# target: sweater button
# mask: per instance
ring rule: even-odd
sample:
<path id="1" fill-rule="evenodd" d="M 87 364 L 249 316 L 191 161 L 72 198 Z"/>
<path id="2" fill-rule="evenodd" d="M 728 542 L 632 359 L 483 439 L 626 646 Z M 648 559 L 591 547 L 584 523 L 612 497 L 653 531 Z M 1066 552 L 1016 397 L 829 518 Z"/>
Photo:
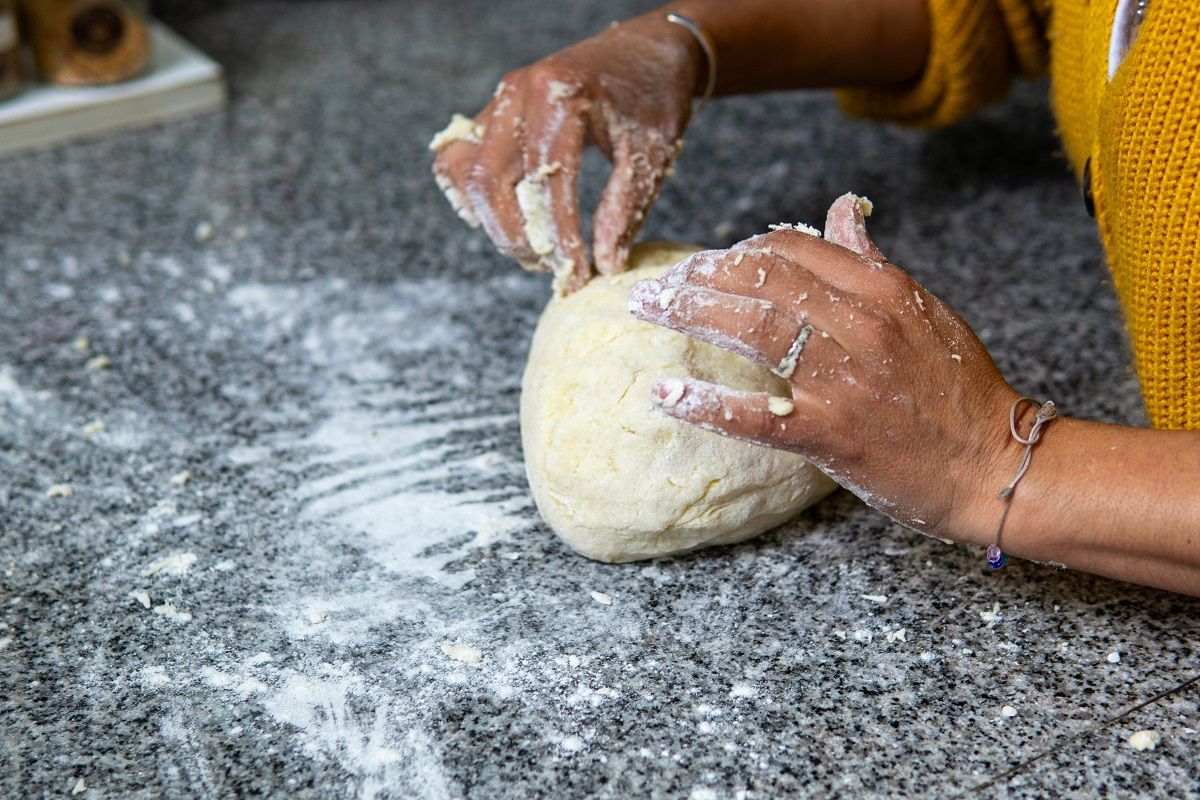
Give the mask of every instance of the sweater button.
<path id="1" fill-rule="evenodd" d="M 1095 205 L 1092 186 L 1091 158 L 1089 157 L 1085 162 L 1083 170 L 1082 185 L 1082 194 L 1085 207 L 1089 216 L 1095 218 Z"/>

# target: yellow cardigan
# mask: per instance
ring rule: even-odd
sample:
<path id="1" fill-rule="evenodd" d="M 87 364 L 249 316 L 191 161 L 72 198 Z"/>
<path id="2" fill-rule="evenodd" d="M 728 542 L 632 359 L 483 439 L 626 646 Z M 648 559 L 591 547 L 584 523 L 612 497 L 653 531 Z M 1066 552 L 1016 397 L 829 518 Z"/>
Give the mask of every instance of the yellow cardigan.
<path id="1" fill-rule="evenodd" d="M 1013 75 L 1032 76 L 1050 70 L 1052 103 L 1066 152 L 1081 182 L 1088 171 L 1098 226 L 1124 313 L 1149 417 L 1158 428 L 1200 429 L 1200 46 L 1200 0 L 1150 0 L 1145 20 L 1119 69 L 1108 80 L 1108 49 L 1118 0 L 929 0 L 932 30 L 930 54 L 921 80 L 904 91 L 848 90 L 838 94 L 844 109 L 855 115 L 926 127 L 951 123 L 1004 95 Z"/>

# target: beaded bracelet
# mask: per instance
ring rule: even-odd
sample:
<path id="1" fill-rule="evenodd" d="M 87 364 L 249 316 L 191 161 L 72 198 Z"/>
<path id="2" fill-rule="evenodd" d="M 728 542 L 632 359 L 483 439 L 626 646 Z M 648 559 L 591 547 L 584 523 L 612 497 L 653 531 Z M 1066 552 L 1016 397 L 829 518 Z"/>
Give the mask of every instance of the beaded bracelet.
<path id="1" fill-rule="evenodd" d="M 992 569 L 998 569 L 1004 566 L 1007 559 L 1000 546 L 1000 539 L 1011 505 L 1013 494 L 1018 483 L 1025 474 L 1030 464 L 1033 447 L 1040 440 L 1043 426 L 1055 418 L 1057 414 L 1055 404 L 1051 401 L 1040 403 L 1032 398 L 1023 396 L 1016 399 L 1010 408 L 1010 433 L 1015 440 L 1026 447 L 1024 455 L 1014 478 L 996 497 L 1005 501 L 1004 506 L 992 545 L 987 548 L 987 562 Z M 1027 402 L 1039 408 L 1028 436 L 1022 437 L 1017 429 L 1018 409 Z"/>

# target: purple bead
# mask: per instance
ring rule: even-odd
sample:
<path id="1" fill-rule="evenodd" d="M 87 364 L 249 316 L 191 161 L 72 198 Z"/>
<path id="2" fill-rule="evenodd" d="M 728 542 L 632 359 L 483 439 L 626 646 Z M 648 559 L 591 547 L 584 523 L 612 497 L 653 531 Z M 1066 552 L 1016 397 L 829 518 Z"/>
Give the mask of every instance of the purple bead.
<path id="1" fill-rule="evenodd" d="M 1005 555 L 997 545 L 990 545 L 987 550 L 987 559 L 989 566 L 993 569 L 998 569 L 1004 566 L 1007 560 Z"/>

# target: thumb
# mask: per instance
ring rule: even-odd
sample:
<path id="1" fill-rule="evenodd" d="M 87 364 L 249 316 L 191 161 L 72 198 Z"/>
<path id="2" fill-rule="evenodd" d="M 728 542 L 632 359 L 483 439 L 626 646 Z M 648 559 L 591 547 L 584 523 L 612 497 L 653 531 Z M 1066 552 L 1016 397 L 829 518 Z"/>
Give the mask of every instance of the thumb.
<path id="1" fill-rule="evenodd" d="M 868 235 L 865 224 L 865 217 L 870 215 L 874 205 L 866 198 L 849 192 L 834 200 L 827 213 L 824 232 L 825 239 L 855 252 L 871 260 L 883 262 L 888 261 Z"/>

